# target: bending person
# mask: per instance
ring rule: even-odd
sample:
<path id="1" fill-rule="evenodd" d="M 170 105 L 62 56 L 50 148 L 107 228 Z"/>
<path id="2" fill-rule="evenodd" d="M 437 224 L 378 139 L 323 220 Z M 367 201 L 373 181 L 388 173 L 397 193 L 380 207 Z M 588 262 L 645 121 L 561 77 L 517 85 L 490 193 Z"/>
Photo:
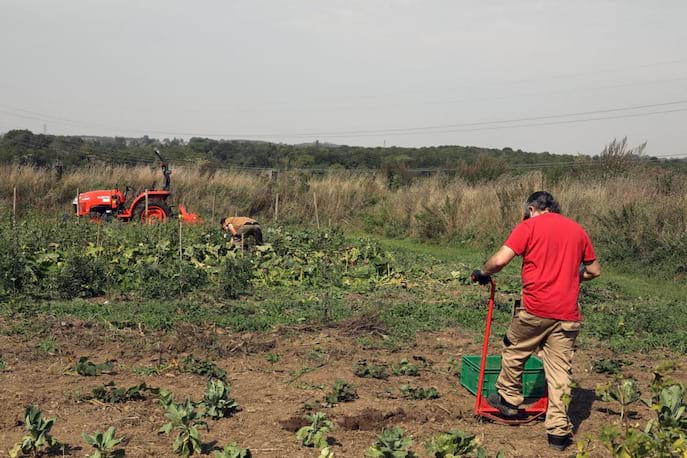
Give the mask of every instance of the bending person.
<path id="1" fill-rule="evenodd" d="M 259 245 L 263 243 L 263 238 L 260 224 L 252 218 L 235 216 L 237 217 L 225 217 L 220 220 L 220 225 L 225 232 L 225 237 L 230 234 L 234 243 L 241 243 L 242 239 L 247 244 L 255 244 Z M 252 241 L 248 239 L 253 239 Z"/>

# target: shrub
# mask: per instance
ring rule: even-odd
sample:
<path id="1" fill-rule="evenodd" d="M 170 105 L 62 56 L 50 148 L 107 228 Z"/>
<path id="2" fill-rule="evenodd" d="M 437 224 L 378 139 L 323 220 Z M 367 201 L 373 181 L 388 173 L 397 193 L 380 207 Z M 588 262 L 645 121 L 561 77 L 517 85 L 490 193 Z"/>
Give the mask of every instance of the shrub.
<path id="1" fill-rule="evenodd" d="M 104 291 L 106 280 L 104 265 L 101 260 L 83 254 L 71 253 L 65 260 L 63 265 L 58 271 L 55 277 L 55 288 L 59 296 L 63 298 L 90 297 L 101 295 Z"/>
<path id="2" fill-rule="evenodd" d="M 220 284 L 225 298 L 234 299 L 238 298 L 242 294 L 248 294 L 252 289 L 251 281 L 253 277 L 253 266 L 249 258 L 238 256 L 229 256 L 226 260 L 220 280 Z"/>

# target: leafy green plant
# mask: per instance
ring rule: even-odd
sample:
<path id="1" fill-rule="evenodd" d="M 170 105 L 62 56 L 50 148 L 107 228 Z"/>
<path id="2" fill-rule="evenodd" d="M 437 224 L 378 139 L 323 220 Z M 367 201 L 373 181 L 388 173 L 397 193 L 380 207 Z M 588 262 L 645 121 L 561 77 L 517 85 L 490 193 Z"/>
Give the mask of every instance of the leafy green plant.
<path id="1" fill-rule="evenodd" d="M 159 365 L 151 365 L 142 367 L 134 368 L 133 372 L 138 375 L 145 376 L 161 375 L 171 369 L 172 366 L 167 364 L 161 364 Z"/>
<path id="2" fill-rule="evenodd" d="M 634 379 L 630 378 L 615 378 L 613 381 L 605 385 L 598 385 L 595 391 L 597 396 L 603 401 L 607 402 L 616 401 L 620 406 L 620 417 L 622 423 L 624 420 L 626 407 L 639 400 L 641 396 L 641 393 L 639 387 Z"/>
<path id="3" fill-rule="evenodd" d="M 34 454 L 43 447 L 51 448 L 57 446 L 59 442 L 50 435 L 50 431 L 56 420 L 55 416 L 45 420 L 41 411 L 35 406 L 32 405 L 26 408 L 24 415 L 24 427 L 28 433 L 25 437 L 9 451 L 12 458 L 20 456 L 20 454 Z"/>
<path id="4" fill-rule="evenodd" d="M 214 452 L 214 458 L 253 458 L 250 450 L 246 448 L 240 448 L 236 443 L 232 443 L 224 446 L 223 450 Z"/>
<path id="5" fill-rule="evenodd" d="M 176 402 L 174 393 L 168 390 L 164 389 L 159 389 L 158 395 L 160 404 L 166 409 L 172 404 Z"/>
<path id="6" fill-rule="evenodd" d="M 381 435 L 378 436 L 376 442 L 366 450 L 366 456 L 373 458 L 415 458 L 418 456 L 415 453 L 409 450 L 412 445 L 412 439 L 404 436 L 404 432 L 401 428 L 395 427 L 390 429 L 384 428 Z"/>
<path id="7" fill-rule="evenodd" d="M 321 449 L 321 454 L 320 452 L 319 458 L 334 458 L 334 453 L 331 448 L 331 447 L 328 446 Z"/>
<path id="8" fill-rule="evenodd" d="M 116 449 L 114 448 L 124 440 L 124 437 L 116 438 L 115 435 L 115 429 L 112 425 L 104 433 L 100 431 L 96 431 L 92 436 L 85 433 L 82 434 L 83 438 L 88 445 L 92 446 L 96 450 L 88 458 L 120 458 L 125 456 L 125 451 L 122 449 Z"/>
<path id="9" fill-rule="evenodd" d="M 651 419 L 642 430 L 632 426 L 622 432 L 610 425 L 603 426 L 598 434 L 599 439 L 607 450 L 616 458 L 623 458 L 639 456 L 656 457 L 680 457 L 687 456 L 687 420 L 684 387 L 678 383 L 665 384 L 661 377 L 657 377 L 652 384 L 651 390 L 653 394 L 651 399 L 643 400 L 656 414 L 656 418 Z M 586 458 L 590 456 L 588 452 L 578 444 L 578 458 Z"/>
<path id="10" fill-rule="evenodd" d="M 84 356 L 80 358 L 73 368 L 74 372 L 80 375 L 85 376 L 96 376 L 105 373 L 112 373 L 114 365 L 112 361 L 107 361 L 100 364 L 96 364 L 90 361 L 89 362 L 89 358 Z"/>
<path id="11" fill-rule="evenodd" d="M 200 359 L 196 358 L 192 355 L 187 355 L 181 362 L 181 367 L 184 372 L 191 373 L 210 378 L 215 378 L 226 382 L 226 371 L 220 368 L 214 363 L 208 360 Z"/>
<path id="12" fill-rule="evenodd" d="M 664 455 L 652 455 L 651 452 L 652 445 L 649 436 L 642 431 L 637 429 L 631 428 L 623 435 L 618 429 L 611 425 L 602 425 L 599 434 L 599 439 L 611 454 L 615 458 L 641 457 L 650 456 L 666 456 Z M 579 452 L 577 456 L 585 456 Z"/>
<path id="13" fill-rule="evenodd" d="M 78 252 L 71 252 L 67 256 L 63 263 L 59 266 L 54 278 L 55 291 L 63 298 L 88 297 L 92 297 L 100 295 L 104 292 L 105 282 L 105 271 L 104 266 L 101 260 Z"/>
<path id="14" fill-rule="evenodd" d="M 279 362 L 281 358 L 279 354 L 273 352 L 269 352 L 265 355 L 265 359 L 268 363 L 273 364 Z"/>
<path id="15" fill-rule="evenodd" d="M 386 365 L 379 365 L 369 362 L 365 360 L 359 360 L 353 367 L 354 374 L 359 377 L 366 378 L 380 379 L 384 380 L 388 378 L 387 367 Z"/>
<path id="16" fill-rule="evenodd" d="M 342 402 L 349 402 L 353 401 L 358 398 L 358 394 L 353 386 L 344 381 L 339 379 L 340 380 L 336 380 L 330 392 L 325 396 L 325 400 L 328 406 L 330 407 Z"/>
<path id="17" fill-rule="evenodd" d="M 92 393 L 92 397 L 106 403 L 119 403 L 133 401 L 146 400 L 148 393 L 156 394 L 160 393 L 158 389 L 149 387 L 144 383 L 126 388 L 126 389 L 117 387 L 114 381 L 104 384 L 93 389 Z"/>
<path id="18" fill-rule="evenodd" d="M 453 458 L 466 457 L 487 458 L 487 453 L 485 448 L 481 446 L 481 442 L 476 435 L 467 433 L 457 429 L 453 429 L 449 431 L 440 433 L 432 437 L 426 445 L 427 451 L 435 458 Z M 496 458 L 504 457 L 500 451 L 496 456 Z"/>
<path id="19" fill-rule="evenodd" d="M 205 426 L 207 429 L 207 423 L 199 419 L 199 415 L 194 406 L 191 400 L 187 398 L 184 404 L 178 404 L 172 401 L 166 407 L 166 411 L 165 415 L 169 422 L 162 426 L 158 433 L 168 434 L 173 430 L 178 430 L 177 435 L 172 445 L 173 452 L 185 457 L 202 452 L 202 445 L 198 426 Z"/>
<path id="20" fill-rule="evenodd" d="M 3 227 L 0 231 L 0 297 L 16 294 L 26 288 L 31 276 L 27 264 L 24 254 L 16 238 L 11 236 L 11 232 L 8 227 Z"/>
<path id="21" fill-rule="evenodd" d="M 613 375 L 620 373 L 621 369 L 625 363 L 623 360 L 619 359 L 606 358 L 602 358 L 592 363 L 592 370 L 597 373 L 605 373 Z"/>
<path id="22" fill-rule="evenodd" d="M 318 412 L 313 414 L 309 414 L 304 417 L 312 424 L 300 428 L 296 433 L 296 436 L 304 446 L 321 448 L 328 447 L 327 434 L 331 432 L 333 425 L 331 421 L 327 419 L 326 415 L 322 412 Z"/>
<path id="23" fill-rule="evenodd" d="M 233 299 L 237 299 L 242 294 L 246 294 L 251 292 L 252 288 L 251 279 L 252 281 L 254 267 L 251 260 L 248 257 L 234 256 L 228 258 L 224 266 L 224 270 L 221 277 L 221 287 L 226 298 Z"/>
<path id="24" fill-rule="evenodd" d="M 316 345 L 314 348 L 307 352 L 306 357 L 309 360 L 315 363 L 320 367 L 324 365 L 328 362 L 330 357 L 326 350 L 321 347 Z"/>
<path id="25" fill-rule="evenodd" d="M 420 387 L 413 387 L 408 384 L 404 384 L 399 387 L 399 390 L 402 398 L 409 400 L 419 400 L 436 399 L 440 398 L 440 394 L 435 387 L 424 388 Z"/>
<path id="26" fill-rule="evenodd" d="M 53 355 L 59 352 L 60 350 L 58 346 L 54 337 L 50 337 L 41 340 L 38 345 L 38 348 L 45 353 L 49 355 Z"/>
<path id="27" fill-rule="evenodd" d="M 308 366 L 303 366 L 305 367 L 295 370 L 291 370 L 290 369 L 289 374 L 291 377 L 288 381 L 289 384 L 301 378 L 302 376 L 315 370 L 316 369 Z"/>
<path id="28" fill-rule="evenodd" d="M 687 432 L 687 420 L 685 398 L 685 390 L 683 385 L 677 383 L 663 387 L 660 392 L 651 399 L 642 401 L 656 412 L 657 418 L 653 419 L 649 422 L 648 429 L 650 430 L 656 427 L 665 428 L 673 428 Z"/>
<path id="29" fill-rule="evenodd" d="M 296 383 L 295 388 L 303 390 L 323 390 L 325 389 L 325 385 L 321 384 L 314 384 L 307 382 L 301 382 L 297 384 Z"/>
<path id="30" fill-rule="evenodd" d="M 404 358 L 400 360 L 399 365 L 392 365 L 392 374 L 396 376 L 417 376 L 419 371 L 417 364 L 411 363 L 406 359 Z"/>
<path id="31" fill-rule="evenodd" d="M 215 419 L 226 417 L 239 410 L 239 407 L 233 399 L 229 398 L 230 389 L 229 385 L 218 379 L 213 379 L 208 381 L 207 387 L 200 405 L 205 416 Z"/>

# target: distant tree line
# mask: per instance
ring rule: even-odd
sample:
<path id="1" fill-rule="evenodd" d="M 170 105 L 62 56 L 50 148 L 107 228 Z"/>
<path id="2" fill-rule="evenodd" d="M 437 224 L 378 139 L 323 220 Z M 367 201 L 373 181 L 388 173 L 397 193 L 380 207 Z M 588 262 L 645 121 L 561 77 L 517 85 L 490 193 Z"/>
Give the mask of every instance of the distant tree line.
<path id="1" fill-rule="evenodd" d="M 496 149 L 471 146 L 393 147 L 369 147 L 338 145 L 317 142 L 297 145 L 243 140 L 215 140 L 206 138 L 176 139 L 155 139 L 144 136 L 140 138 L 69 136 L 35 134 L 28 130 L 12 130 L 0 137 L 0 163 L 12 163 L 40 167 L 58 167 L 66 169 L 97 163 L 116 164 L 154 164 L 153 150 L 160 149 L 169 160 L 178 164 L 190 162 L 206 168 L 271 168 L 280 170 L 305 169 L 314 171 L 343 169 L 354 170 L 380 169 L 398 181 L 406 175 L 415 175 L 440 169 L 450 171 L 471 181 L 490 180 L 507 173 L 545 169 L 553 175 L 570 173 L 571 165 L 603 159 L 604 151 L 598 156 L 563 155 L 526 152 L 510 148 Z M 653 161 L 665 167 L 687 170 L 687 160 L 660 161 L 642 156 L 643 161 Z M 626 160 L 640 158 L 631 154 Z"/>

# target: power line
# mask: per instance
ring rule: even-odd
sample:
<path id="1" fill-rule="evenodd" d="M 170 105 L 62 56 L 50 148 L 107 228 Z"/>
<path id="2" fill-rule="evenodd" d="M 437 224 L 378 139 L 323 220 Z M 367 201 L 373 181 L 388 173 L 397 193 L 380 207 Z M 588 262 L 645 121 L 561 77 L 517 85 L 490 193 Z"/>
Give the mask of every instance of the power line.
<path id="1" fill-rule="evenodd" d="M 496 124 L 503 124 L 528 121 L 572 117 L 596 114 L 635 110 L 649 108 L 682 104 L 687 103 L 687 99 L 669 102 L 615 108 L 587 111 L 548 115 L 533 117 L 516 118 L 492 121 L 471 122 L 467 123 L 437 125 L 418 127 L 369 130 L 323 132 L 304 134 L 299 134 L 311 136 L 316 135 L 324 136 L 333 134 L 338 135 L 351 135 L 372 133 L 377 134 L 385 134 L 397 132 L 404 132 L 452 128 L 467 127 Z"/>
<path id="2" fill-rule="evenodd" d="M 148 131 L 153 134 L 210 138 L 215 137 L 229 138 L 233 137 L 260 138 L 290 137 L 301 138 L 326 137 L 334 138 L 345 137 L 365 137 L 385 135 L 405 135 L 476 131 L 483 130 L 493 130 L 518 127 L 530 127 L 591 121 L 629 117 L 634 117 L 683 111 L 687 109 L 669 110 L 657 112 L 639 113 L 632 115 L 572 120 L 553 123 L 546 123 L 506 126 L 497 125 L 477 128 L 461 128 L 464 127 L 495 124 L 503 124 L 533 120 L 561 118 L 613 112 L 635 110 L 645 108 L 682 104 L 687 103 L 686 100 L 677 101 L 654 104 L 571 113 L 550 115 L 535 117 L 506 120 L 486 121 L 469 123 L 388 129 L 370 130 L 346 131 L 314 132 L 308 133 L 256 134 L 204 133 L 160 131 Z"/>
<path id="3" fill-rule="evenodd" d="M 496 130 L 517 128 L 538 127 L 556 125 L 572 124 L 604 120 L 631 118 L 687 111 L 687 108 L 667 110 L 629 114 L 568 120 L 562 121 L 510 125 L 478 127 L 472 128 L 460 128 L 440 129 L 429 132 L 396 132 L 383 135 L 394 135 L 399 136 L 434 133 L 443 133 L 466 132 Z M 377 136 L 380 134 L 350 134 L 345 136 L 362 137 Z M 329 136 L 335 138 L 338 136 Z"/>
<path id="4" fill-rule="evenodd" d="M 337 131 L 304 132 L 290 133 L 216 133 L 176 132 L 163 130 L 135 129 L 124 128 L 102 124 L 79 121 L 50 115 L 5 105 L 4 110 L 0 104 L 0 112 L 25 119 L 42 120 L 49 119 L 76 124 L 81 124 L 149 134 L 211 138 L 215 137 L 232 138 L 240 137 L 249 138 L 284 138 L 341 137 L 345 136 L 360 137 L 386 135 L 404 135 L 471 131 L 478 130 L 491 130 L 500 128 L 529 127 L 612 119 L 614 117 L 592 118 L 585 120 L 571 120 L 559 123 L 546 123 L 499 127 L 500 125 L 542 120 L 584 116 L 598 114 L 637 110 L 667 106 L 685 104 L 687 99 L 667 102 L 620 107 L 576 112 L 497 120 L 433 125 L 414 127 Z M 675 112 L 684 110 L 674 110 L 659 112 L 639 113 L 635 115 L 623 115 L 618 118 L 633 117 Z M 461 129 L 470 127 L 487 126 L 491 128 L 471 129 Z M 16 113 L 12 111 L 19 111 L 28 114 Z"/>

